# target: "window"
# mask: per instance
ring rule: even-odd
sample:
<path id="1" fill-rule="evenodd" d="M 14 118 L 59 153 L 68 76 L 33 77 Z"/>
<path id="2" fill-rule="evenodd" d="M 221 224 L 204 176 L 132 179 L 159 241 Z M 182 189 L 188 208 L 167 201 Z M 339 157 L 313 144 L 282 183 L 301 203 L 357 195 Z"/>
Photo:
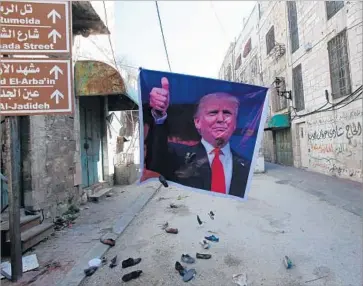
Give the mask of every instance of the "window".
<path id="1" fill-rule="evenodd" d="M 295 107 L 297 111 L 300 111 L 305 109 L 304 96 L 303 84 L 302 73 L 302 69 L 301 64 L 292 69 L 294 70 L 292 71 L 293 79 L 293 87 L 295 103 Z"/>
<path id="2" fill-rule="evenodd" d="M 344 1 L 326 1 L 326 8 L 327 18 L 328 20 L 334 16 L 344 5 Z"/>
<path id="3" fill-rule="evenodd" d="M 249 38 L 249 39 L 245 45 L 244 47 L 243 54 L 243 58 L 246 58 L 250 52 L 252 47 L 251 44 L 251 38 Z"/>
<path id="4" fill-rule="evenodd" d="M 347 49 L 347 43 L 346 30 L 344 30 L 335 37 L 328 42 L 328 50 L 329 58 L 330 74 L 332 93 L 332 98 L 337 98 L 345 96 L 351 93 L 350 71 L 348 54 Z"/>
<path id="5" fill-rule="evenodd" d="M 266 35 L 266 41 L 267 55 L 269 54 L 274 47 L 275 45 L 275 39 L 274 30 L 274 26 L 272 26 Z"/>
<path id="6" fill-rule="evenodd" d="M 241 54 L 240 54 L 237 59 L 236 62 L 235 66 L 235 70 L 238 70 L 241 65 L 242 61 L 241 63 Z"/>
<path id="7" fill-rule="evenodd" d="M 297 17 L 296 2 L 294 1 L 289 1 L 287 2 L 288 16 L 289 26 L 289 30 L 291 45 L 291 53 L 294 53 L 299 47 L 299 39 L 298 28 Z"/>

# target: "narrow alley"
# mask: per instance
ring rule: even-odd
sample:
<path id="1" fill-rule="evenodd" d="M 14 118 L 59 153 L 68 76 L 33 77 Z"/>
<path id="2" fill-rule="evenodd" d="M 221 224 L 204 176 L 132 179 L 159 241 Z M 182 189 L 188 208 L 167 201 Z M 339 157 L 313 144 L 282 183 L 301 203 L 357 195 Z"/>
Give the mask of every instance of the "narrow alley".
<path id="1" fill-rule="evenodd" d="M 2 286 L 234 286 L 363 286 L 363 139 L 362 135 L 363 117 L 363 1 L 68 1 L 2 0 L 0 4 L 0 158 L 1 252 L 0 281 Z"/>
<path id="2" fill-rule="evenodd" d="M 60 266 L 38 277 L 36 281 L 27 285 L 124 285 L 121 279 L 123 275 L 133 270 L 143 270 L 142 275 L 136 280 L 128 282 L 127 285 L 184 285 L 180 275 L 174 270 L 174 263 L 187 253 L 194 257 L 196 252 L 212 254 L 211 260 L 197 260 L 190 268 L 196 269 L 197 275 L 188 285 L 233 285 L 232 278 L 233 274 L 246 273 L 248 278 L 248 285 L 317 285 L 336 286 L 345 285 L 358 286 L 362 278 L 360 268 L 362 257 L 362 209 L 356 205 L 363 197 L 359 184 L 310 172 L 272 164 L 268 164 L 266 173 L 254 176 L 250 199 L 245 203 L 182 190 L 172 186 L 158 190 L 158 182 L 139 186 L 113 187 L 112 196 L 103 198 L 99 203 L 90 203 L 82 207 L 80 216 L 71 227 L 56 233 L 55 237 L 36 246 L 32 252 L 38 254 L 39 263 L 59 262 Z M 83 271 L 92 258 L 105 256 L 109 262 L 117 254 L 119 265 L 111 269 L 107 264 L 101 267 L 90 277 L 85 277 Z M 110 248 L 100 243 L 99 238 L 108 232 L 117 232 L 122 229 L 115 246 Z M 210 250 L 203 250 L 199 242 L 210 231 L 220 238 L 219 242 L 211 242 Z M 16 284 L 4 280 L 2 285 L 22 285 L 36 276 L 40 271 L 25 272 L 23 279 Z M 130 269 L 123 269 L 120 262 L 130 257 L 143 259 L 139 264 Z M 137 205 L 134 218 L 126 229 L 122 226 L 130 213 L 131 205 Z M 179 234 L 168 234 L 160 228 L 166 222 L 179 230 Z M 291 259 L 294 265 L 293 269 L 286 269 L 283 263 L 285 254 Z M 337 197 L 334 190 L 340 190 L 350 193 L 344 200 Z M 207 215 L 211 211 L 215 213 L 214 221 Z M 197 214 L 204 223 L 200 226 L 197 221 Z M 175 204 L 179 208 L 170 208 L 170 204 Z M 325 182 L 319 185 L 312 182 Z"/>

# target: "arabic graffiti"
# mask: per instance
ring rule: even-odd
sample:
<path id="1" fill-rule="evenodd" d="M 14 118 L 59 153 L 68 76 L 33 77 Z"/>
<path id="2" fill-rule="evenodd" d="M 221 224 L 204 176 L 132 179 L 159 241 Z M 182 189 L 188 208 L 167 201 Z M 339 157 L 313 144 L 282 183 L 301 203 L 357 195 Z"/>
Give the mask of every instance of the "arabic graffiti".
<path id="1" fill-rule="evenodd" d="M 335 126 L 335 128 L 325 129 L 326 130 L 321 129 L 320 131 L 315 131 L 311 133 L 308 133 L 308 137 L 309 141 L 322 140 L 328 138 L 333 139 L 331 138 L 336 138 L 342 136 L 344 133 L 344 131 L 342 127 Z"/>
<path id="2" fill-rule="evenodd" d="M 17 4 L 12 4 L 6 7 L 6 3 L 3 2 L 0 6 L 0 12 L 4 15 L 6 16 L 12 13 L 18 13 L 19 10 L 20 14 L 20 15 L 24 16 L 33 12 L 32 4 L 25 4 L 24 3 L 23 8 L 18 8 L 22 6 Z"/>
<path id="3" fill-rule="evenodd" d="M 308 121 L 307 120 L 307 125 L 312 127 L 318 125 L 333 124 L 340 121 L 344 121 L 345 122 L 350 121 L 356 119 L 361 120 L 363 113 L 362 109 L 354 109 L 356 110 L 347 111 L 338 113 L 320 118 L 314 118 Z"/>
<path id="4" fill-rule="evenodd" d="M 347 139 L 349 140 L 353 138 L 355 136 L 360 136 L 362 133 L 362 127 L 360 122 L 353 122 L 348 124 L 347 125 L 346 123 L 345 128 L 336 126 L 332 128 L 322 129 L 308 133 L 308 137 L 309 141 L 315 141 L 327 139 L 334 139 L 340 137 L 345 134 Z"/>
<path id="5" fill-rule="evenodd" d="M 357 178 L 361 178 L 362 174 L 362 172 L 360 168 L 347 167 L 343 163 L 332 160 L 322 160 L 318 158 L 309 158 L 309 165 L 318 171 L 324 173 L 336 176 L 342 177 Z"/>
<path id="6" fill-rule="evenodd" d="M 346 128 L 346 138 L 349 140 L 353 138 L 355 136 L 360 136 L 362 133 L 362 129 L 360 121 L 359 123 L 358 121 L 356 125 L 356 123 L 347 124 L 345 128 Z"/>

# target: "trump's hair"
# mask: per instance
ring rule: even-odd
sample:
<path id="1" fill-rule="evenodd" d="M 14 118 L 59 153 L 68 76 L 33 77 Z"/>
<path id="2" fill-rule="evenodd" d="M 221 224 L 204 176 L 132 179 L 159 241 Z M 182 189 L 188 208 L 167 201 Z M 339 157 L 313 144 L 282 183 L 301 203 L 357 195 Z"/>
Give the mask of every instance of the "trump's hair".
<path id="1" fill-rule="evenodd" d="M 205 105 L 208 100 L 213 99 L 225 99 L 231 102 L 235 103 L 236 107 L 236 116 L 238 115 L 238 111 L 240 103 L 238 99 L 234 96 L 228 93 L 222 92 L 216 92 L 214 93 L 208 94 L 203 96 L 200 100 L 197 106 L 196 111 L 194 117 L 198 117 L 200 112 L 201 107 Z"/>

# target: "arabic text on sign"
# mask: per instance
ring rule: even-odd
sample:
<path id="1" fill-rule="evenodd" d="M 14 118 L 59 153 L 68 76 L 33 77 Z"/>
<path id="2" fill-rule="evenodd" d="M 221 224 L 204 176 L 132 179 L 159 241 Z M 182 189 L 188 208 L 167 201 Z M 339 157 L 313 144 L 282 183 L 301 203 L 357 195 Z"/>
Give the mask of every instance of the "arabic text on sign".
<path id="1" fill-rule="evenodd" d="M 16 13 L 19 11 L 22 16 L 24 16 L 33 12 L 32 5 L 30 4 L 24 4 L 23 6 L 19 4 L 19 7 L 18 4 L 12 4 L 6 7 L 6 6 L 3 5 L 6 3 L 2 3 L 4 4 L 0 5 L 0 12 L 4 14 L 6 16 L 10 14 L 15 12 Z"/>
<path id="2" fill-rule="evenodd" d="M 39 96 L 39 91 L 25 88 L 23 89 L 19 88 L 15 88 L 11 90 L 7 90 L 7 91 L 3 89 L 2 90 L 0 93 L 0 98 L 8 98 L 10 99 L 18 97 L 22 98 L 25 100 L 31 100 L 34 98 L 40 97 Z"/>
<path id="3" fill-rule="evenodd" d="M 33 74 L 41 72 L 39 67 L 35 68 L 34 64 L 32 63 L 28 66 L 19 65 L 19 67 L 14 69 L 14 65 L 12 64 L 8 64 L 2 63 L 0 67 L 0 75 L 14 73 L 14 71 L 18 74 L 22 74 L 26 76 L 29 74 Z"/>
<path id="4" fill-rule="evenodd" d="M 37 28 L 32 29 L 28 29 L 28 31 L 23 33 L 22 31 L 17 31 L 16 28 L 9 29 L 3 28 L 2 28 L 0 32 L 0 39 L 6 39 L 17 38 L 17 40 L 21 42 L 25 41 L 29 39 L 39 39 L 40 36 L 39 31 Z"/>

